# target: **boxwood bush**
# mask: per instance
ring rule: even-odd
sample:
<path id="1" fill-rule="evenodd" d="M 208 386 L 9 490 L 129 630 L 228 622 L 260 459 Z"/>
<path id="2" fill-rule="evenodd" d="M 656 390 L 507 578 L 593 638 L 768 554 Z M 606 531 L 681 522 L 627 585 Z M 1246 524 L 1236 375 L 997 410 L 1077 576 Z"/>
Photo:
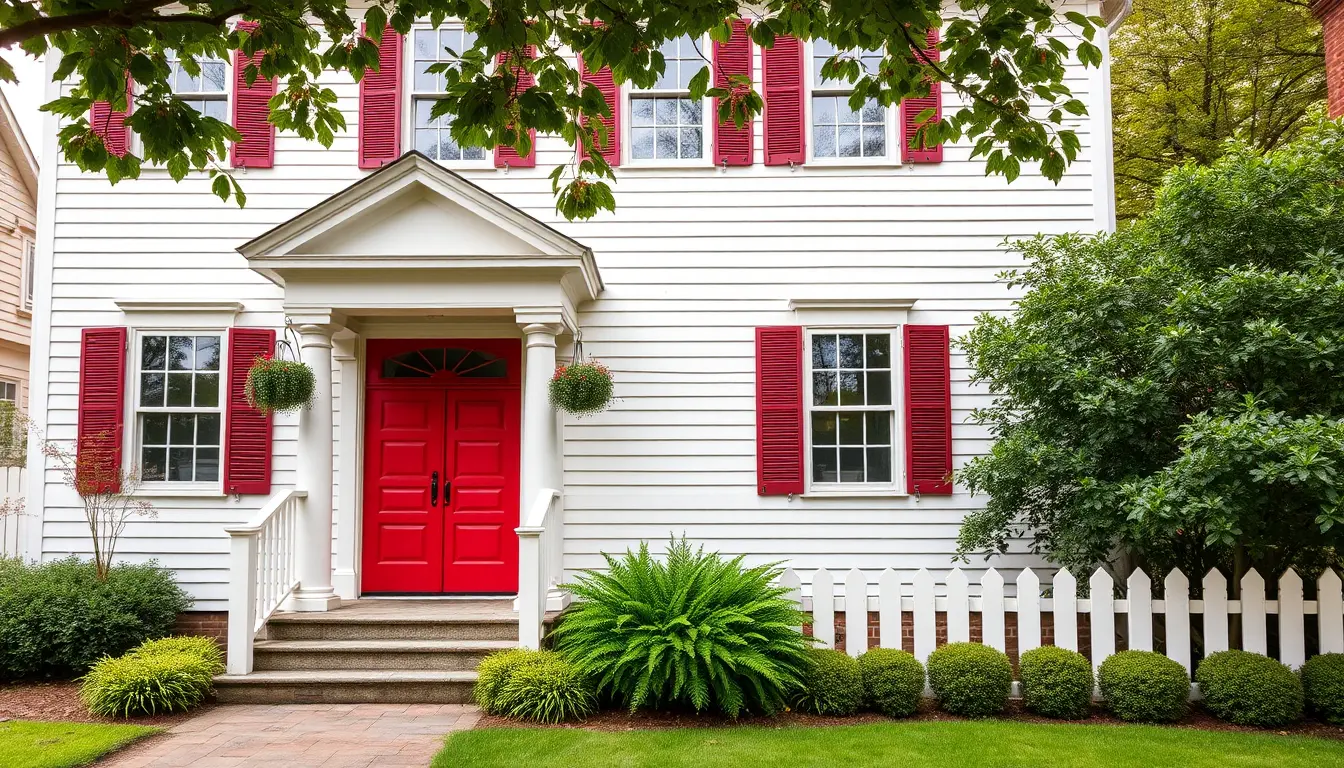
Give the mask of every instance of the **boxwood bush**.
<path id="1" fill-rule="evenodd" d="M 872 648 L 857 658 L 862 679 L 865 706 L 890 717 L 905 717 L 915 714 L 925 687 L 925 671 L 923 665 L 911 654 L 902 650 L 882 648 Z"/>
<path id="2" fill-rule="evenodd" d="M 1325 722 L 1335 725 L 1344 725 L 1344 654 L 1338 653 L 1317 655 L 1306 662 L 1301 671 L 1306 704 L 1310 712 Z"/>
<path id="3" fill-rule="evenodd" d="M 1170 722 L 1180 719 L 1187 711 L 1190 686 L 1190 679 L 1181 664 L 1161 654 L 1148 651 L 1129 650 L 1118 653 L 1104 660 L 1097 670 L 1099 687 L 1109 709 L 1120 719 L 1136 722 Z"/>
<path id="4" fill-rule="evenodd" d="M 1264 655 L 1238 650 L 1229 650 L 1211 654 L 1200 663 L 1195 674 L 1207 710 L 1217 717 L 1235 724 L 1268 727 L 1277 727 L 1296 721 L 1301 717 L 1304 704 L 1303 686 L 1297 675 L 1285 665 Z"/>
<path id="5" fill-rule="evenodd" d="M 797 710 L 813 714 L 832 716 L 847 716 L 855 714 L 862 705 L 864 698 L 863 681 L 859 663 L 856 659 L 841 651 L 828 649 L 813 649 L 809 652 L 810 662 L 803 676 L 802 686 L 794 700 L 794 706 Z"/>
<path id="6" fill-rule="evenodd" d="M 554 653 L 536 652 L 523 663 L 516 664 L 500 684 L 492 704 L 496 714 L 533 722 L 556 723 L 581 719 L 597 710 L 597 698 L 591 682 L 571 663 Z"/>
<path id="7" fill-rule="evenodd" d="M 1094 683 L 1092 669 L 1087 659 L 1077 652 L 1054 646 L 1042 646 L 1022 654 L 1019 666 L 1019 673 L 1026 709 L 1046 717 L 1066 719 L 1079 719 L 1089 715 Z"/>
<path id="8" fill-rule="evenodd" d="M 184 651 L 165 651 L 156 653 L 132 653 L 117 657 L 106 657 L 96 662 L 81 680 L 80 697 L 93 714 L 112 717 L 127 717 L 185 711 L 200 705 L 212 692 L 215 668 L 196 654 Z"/>
<path id="9" fill-rule="evenodd" d="M 1003 652 L 985 645 L 963 642 L 948 644 L 934 651 L 928 659 L 928 676 L 930 685 L 942 708 L 949 713 L 970 717 L 984 717 L 1002 712 L 1006 706 L 1012 683 L 1011 662 Z"/>
<path id="10" fill-rule="evenodd" d="M 53 677 L 68 678 L 82 674 L 102 656 L 117 656 L 148 639 L 163 637 L 172 630 L 178 614 L 191 606 L 191 599 L 174 581 L 171 574 L 153 565 L 113 565 L 105 581 L 98 581 L 93 563 L 73 557 L 32 566 L 9 560 L 0 571 L 0 679 Z"/>
<path id="11" fill-rule="evenodd" d="M 556 655 L 551 651 L 517 648 L 492 653 L 482 659 L 477 669 L 477 680 L 473 689 L 473 697 L 478 706 L 488 714 L 502 714 L 500 698 L 509 680 L 520 669 L 548 662 Z"/>

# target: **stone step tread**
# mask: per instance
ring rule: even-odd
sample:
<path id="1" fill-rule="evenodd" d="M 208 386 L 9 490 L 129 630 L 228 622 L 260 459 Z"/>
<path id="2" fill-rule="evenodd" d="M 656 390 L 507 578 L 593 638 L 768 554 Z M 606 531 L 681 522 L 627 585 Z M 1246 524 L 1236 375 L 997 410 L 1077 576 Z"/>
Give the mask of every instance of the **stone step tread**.
<path id="1" fill-rule="evenodd" d="M 257 640 L 253 646 L 256 652 L 290 653 L 463 653 L 489 652 L 519 648 L 517 640 L 418 640 L 414 639 L 398 640 L 347 640 L 335 639 L 313 640 L 280 640 Z"/>
<path id="2" fill-rule="evenodd" d="M 338 610 L 329 612 L 285 613 L 278 613 L 270 617 L 268 623 L 287 623 L 291 624 L 308 623 L 352 624 L 452 624 L 456 625 L 469 624 L 497 624 L 518 625 L 518 617 L 457 615 L 429 616 L 389 615 L 343 614 Z"/>
<path id="3" fill-rule="evenodd" d="M 369 684 L 474 683 L 478 677 L 475 671 L 394 670 L 306 670 L 284 671 L 255 671 L 246 675 L 219 675 L 214 678 L 215 685 L 278 685 L 289 684 L 312 685 L 347 684 Z"/>

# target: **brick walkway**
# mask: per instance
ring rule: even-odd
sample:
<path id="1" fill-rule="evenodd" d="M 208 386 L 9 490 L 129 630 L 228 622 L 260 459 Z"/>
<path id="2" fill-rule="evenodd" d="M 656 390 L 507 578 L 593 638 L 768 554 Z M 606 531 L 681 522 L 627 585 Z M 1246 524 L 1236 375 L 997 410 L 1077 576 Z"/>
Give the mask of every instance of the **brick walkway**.
<path id="1" fill-rule="evenodd" d="M 168 733 L 131 748 L 97 764 L 111 768 L 353 768 L 412 766 L 426 768 L 449 732 L 471 728 L 480 717 L 477 708 L 461 705 L 316 704 L 312 705 L 245 705 L 219 706 L 171 728 Z"/>

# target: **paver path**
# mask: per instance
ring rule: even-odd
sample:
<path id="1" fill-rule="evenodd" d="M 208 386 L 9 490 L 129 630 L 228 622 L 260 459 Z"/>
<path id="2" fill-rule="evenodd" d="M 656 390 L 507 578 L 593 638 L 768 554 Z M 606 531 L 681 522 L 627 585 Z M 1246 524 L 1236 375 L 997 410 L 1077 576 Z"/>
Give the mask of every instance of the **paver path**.
<path id="1" fill-rule="evenodd" d="M 449 732 L 471 728 L 479 718 L 479 709 L 465 705 L 316 704 L 312 705 L 222 705 L 171 728 L 167 733 L 97 764 L 111 768 L 352 768 L 412 766 L 426 768 Z"/>

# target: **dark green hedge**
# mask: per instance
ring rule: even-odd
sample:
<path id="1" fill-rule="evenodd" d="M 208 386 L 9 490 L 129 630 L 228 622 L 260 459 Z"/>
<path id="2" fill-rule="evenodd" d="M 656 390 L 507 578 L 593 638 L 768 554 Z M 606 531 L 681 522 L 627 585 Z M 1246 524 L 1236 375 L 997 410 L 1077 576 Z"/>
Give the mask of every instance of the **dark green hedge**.
<path id="1" fill-rule="evenodd" d="M 1285 665 L 1264 655 L 1238 650 L 1229 650 L 1211 654 L 1200 663 L 1196 671 L 1195 679 L 1199 684 L 1205 708 L 1217 717 L 1236 724 L 1266 727 L 1277 727 L 1296 721 L 1301 717 L 1304 704 L 1303 686 L 1296 674 Z"/>
<path id="2" fill-rule="evenodd" d="M 991 647 L 979 644 L 962 642 L 949 644 L 934 651 L 928 659 L 927 668 L 929 683 L 942 709 L 950 713 L 970 717 L 983 717 L 1000 713 L 1005 709 L 1011 689 L 1012 679 L 1011 663 L 1006 654 Z"/>
<path id="3" fill-rule="evenodd" d="M 1187 711 L 1191 680 L 1181 664 L 1161 654 L 1148 651 L 1131 650 L 1118 653 L 1104 660 L 1097 671 L 1099 687 L 1109 709 L 1122 720 L 1137 722 L 1170 722 L 1180 719 Z"/>

